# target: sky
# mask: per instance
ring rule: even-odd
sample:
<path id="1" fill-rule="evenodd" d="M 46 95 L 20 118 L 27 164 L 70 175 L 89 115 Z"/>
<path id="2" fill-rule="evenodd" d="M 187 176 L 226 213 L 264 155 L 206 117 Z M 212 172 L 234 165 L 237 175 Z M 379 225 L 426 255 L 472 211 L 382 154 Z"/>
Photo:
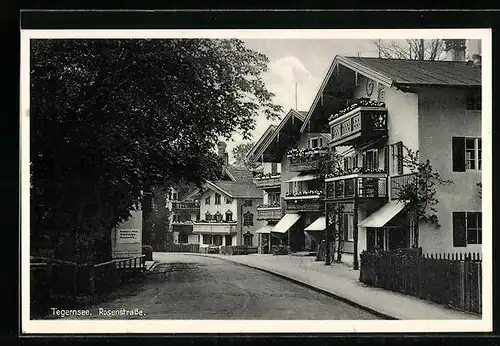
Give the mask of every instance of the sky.
<path id="1" fill-rule="evenodd" d="M 292 108 L 299 110 L 308 111 L 317 92 L 333 60 L 336 55 L 375 57 L 378 53 L 372 40 L 334 39 L 244 39 L 245 45 L 250 49 L 261 52 L 269 58 L 268 71 L 262 76 L 269 91 L 275 94 L 274 102 L 284 107 L 282 117 Z M 256 120 L 256 128 L 253 133 L 253 141 L 257 141 L 266 130 L 270 124 L 278 124 L 279 120 L 270 122 L 263 116 L 259 116 Z M 242 142 L 241 136 L 235 134 L 231 141 L 227 141 L 227 149 L 232 160 L 231 151 L 236 145 Z M 296 98 L 295 85 L 297 85 L 297 100 Z"/>

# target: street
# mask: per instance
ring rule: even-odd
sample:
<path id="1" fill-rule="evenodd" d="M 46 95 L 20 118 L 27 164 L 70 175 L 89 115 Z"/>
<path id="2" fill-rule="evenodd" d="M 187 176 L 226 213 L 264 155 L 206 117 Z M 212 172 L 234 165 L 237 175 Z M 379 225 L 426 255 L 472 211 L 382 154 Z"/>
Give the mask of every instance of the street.
<path id="1" fill-rule="evenodd" d="M 289 281 L 270 274 L 219 259 L 179 253 L 154 253 L 154 259 L 161 262 L 162 269 L 167 271 L 165 278 L 157 278 L 153 275 L 140 284 L 134 284 L 128 293 L 88 308 L 93 315 L 88 317 L 69 316 L 65 318 L 92 319 L 129 319 L 133 318 L 144 319 L 271 319 L 314 319 L 347 320 L 380 319 L 375 315 Z M 129 317 L 99 315 L 99 309 L 106 311 L 117 309 L 142 309 L 145 315 Z"/>

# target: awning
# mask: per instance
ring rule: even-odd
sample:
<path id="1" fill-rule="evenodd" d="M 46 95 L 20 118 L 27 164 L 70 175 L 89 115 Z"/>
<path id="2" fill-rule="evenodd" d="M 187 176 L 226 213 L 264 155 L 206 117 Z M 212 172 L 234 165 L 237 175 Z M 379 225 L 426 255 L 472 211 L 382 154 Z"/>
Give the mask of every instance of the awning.
<path id="1" fill-rule="evenodd" d="M 387 203 L 359 223 L 358 226 L 363 227 L 373 227 L 375 228 L 382 227 L 386 224 L 403 209 L 405 205 L 403 202 L 396 201 L 392 201 Z"/>
<path id="2" fill-rule="evenodd" d="M 288 183 L 291 182 L 307 181 L 317 179 L 318 177 L 317 175 L 309 174 L 302 174 L 286 181 L 284 181 Z"/>
<path id="3" fill-rule="evenodd" d="M 307 231 L 321 231 L 325 230 L 326 226 L 326 217 L 320 217 L 317 219 L 303 230 Z"/>
<path id="4" fill-rule="evenodd" d="M 285 214 L 280 220 L 274 227 L 271 232 L 284 233 L 301 218 L 299 214 Z"/>
<path id="5" fill-rule="evenodd" d="M 274 225 L 266 225 L 262 227 L 257 230 L 256 233 L 260 233 L 267 234 L 271 233 L 272 228 L 273 230 Z"/>

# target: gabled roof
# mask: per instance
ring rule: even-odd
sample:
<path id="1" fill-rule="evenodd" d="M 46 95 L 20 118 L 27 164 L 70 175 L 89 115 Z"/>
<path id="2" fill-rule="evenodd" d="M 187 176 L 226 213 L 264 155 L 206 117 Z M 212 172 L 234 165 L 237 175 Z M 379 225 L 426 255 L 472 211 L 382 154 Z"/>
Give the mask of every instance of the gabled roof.
<path id="1" fill-rule="evenodd" d="M 476 87 L 481 86 L 481 68 L 465 62 L 457 61 L 440 61 L 393 59 L 362 57 L 348 57 L 336 55 L 318 91 L 301 128 L 301 132 L 304 132 L 311 117 L 336 67 L 341 65 L 389 87 L 394 86 L 398 87 L 405 86 L 419 85 L 432 86 L 472 86 Z"/>
<path id="2" fill-rule="evenodd" d="M 196 196 L 200 194 L 200 188 L 193 188 L 187 192 L 181 197 L 181 201 L 184 201 L 192 199 Z"/>
<path id="3" fill-rule="evenodd" d="M 276 127 L 272 131 L 267 130 L 261 137 L 247 155 L 247 158 L 255 162 L 264 152 L 273 141 L 278 135 L 288 121 L 293 117 L 303 123 L 307 113 L 306 111 L 298 111 L 291 109 L 284 117 Z"/>
<path id="4" fill-rule="evenodd" d="M 277 127 L 276 125 L 270 125 L 266 130 L 261 136 L 258 141 L 257 141 L 246 155 L 247 159 L 249 159 L 256 154 L 255 153 L 255 152 L 262 148 L 262 147 L 274 132 Z"/>
<path id="5" fill-rule="evenodd" d="M 237 182 L 241 182 L 252 183 L 253 181 L 253 176 L 252 172 L 247 169 L 242 168 L 238 168 L 230 165 L 226 165 L 225 167 L 224 165 L 224 173 L 226 173 L 231 180 Z"/>
<path id="6" fill-rule="evenodd" d="M 219 180 L 214 182 L 208 181 L 206 182 L 205 187 L 219 192 L 228 196 L 232 198 L 260 198 L 262 195 L 262 191 L 259 190 L 255 184 Z"/>

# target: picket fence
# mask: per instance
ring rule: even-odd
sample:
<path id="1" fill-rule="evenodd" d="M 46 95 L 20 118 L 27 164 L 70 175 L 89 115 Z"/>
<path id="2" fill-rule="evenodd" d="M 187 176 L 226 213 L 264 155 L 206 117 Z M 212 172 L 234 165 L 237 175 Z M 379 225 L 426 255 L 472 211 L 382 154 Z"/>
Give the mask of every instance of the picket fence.
<path id="1" fill-rule="evenodd" d="M 377 253 L 363 252 L 361 255 L 360 276 L 359 280 L 368 285 L 382 288 L 410 295 L 462 310 L 478 314 L 482 314 L 482 255 L 477 253 L 459 254 L 407 254 Z"/>

